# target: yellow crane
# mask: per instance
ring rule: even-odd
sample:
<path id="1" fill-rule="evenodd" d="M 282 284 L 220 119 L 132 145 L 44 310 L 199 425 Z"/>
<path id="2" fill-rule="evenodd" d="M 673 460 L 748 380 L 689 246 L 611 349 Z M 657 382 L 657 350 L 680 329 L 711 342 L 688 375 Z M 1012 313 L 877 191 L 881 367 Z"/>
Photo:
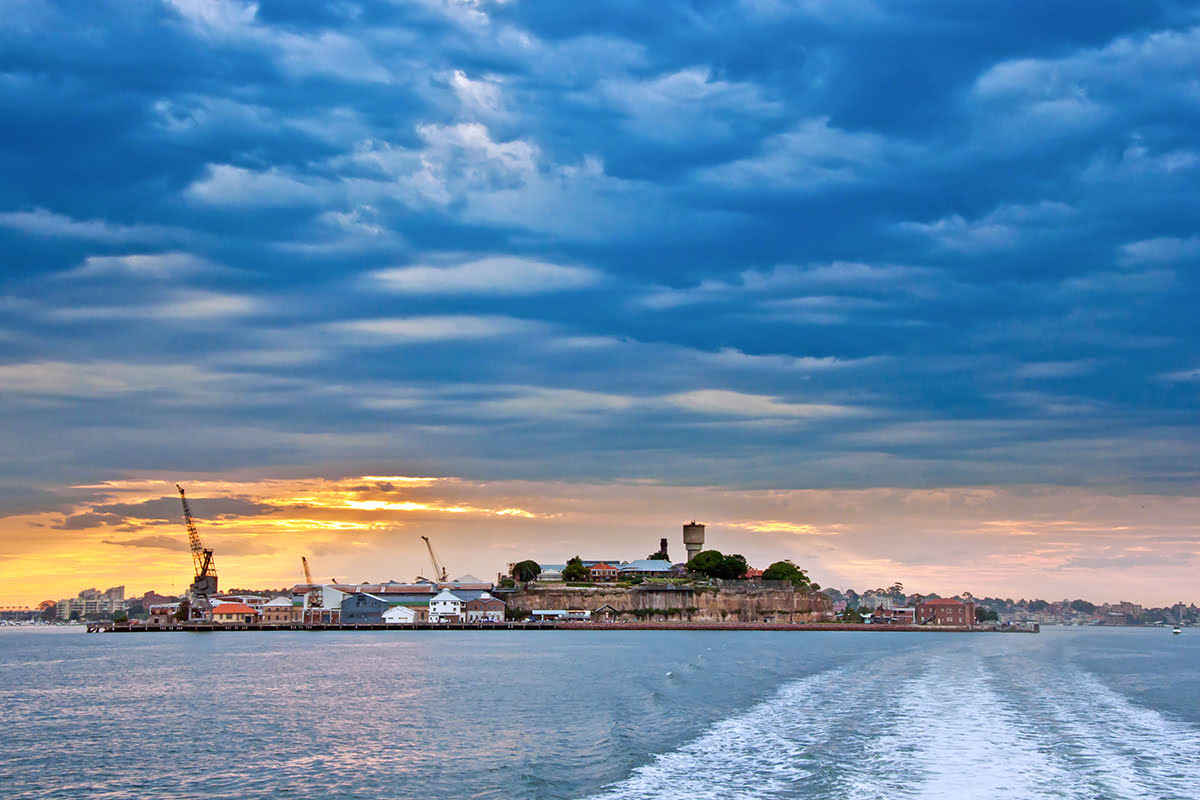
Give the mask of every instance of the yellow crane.
<path id="1" fill-rule="evenodd" d="M 195 571 L 194 579 L 187 593 L 189 604 L 189 620 L 211 621 L 211 603 L 210 598 L 216 595 L 218 590 L 218 580 L 213 559 L 213 550 L 204 547 L 197 530 L 183 487 L 177 484 L 176 487 L 180 495 Z"/>
<path id="2" fill-rule="evenodd" d="M 436 555 L 429 538 L 426 536 L 421 536 L 427 548 L 434 570 L 434 580 L 438 582 L 448 582 L 448 573 L 445 567 Z"/>
<path id="3" fill-rule="evenodd" d="M 306 557 L 302 555 L 302 565 L 305 583 L 309 587 L 308 598 L 308 608 L 323 608 L 323 594 L 318 586 L 314 585 Z"/>

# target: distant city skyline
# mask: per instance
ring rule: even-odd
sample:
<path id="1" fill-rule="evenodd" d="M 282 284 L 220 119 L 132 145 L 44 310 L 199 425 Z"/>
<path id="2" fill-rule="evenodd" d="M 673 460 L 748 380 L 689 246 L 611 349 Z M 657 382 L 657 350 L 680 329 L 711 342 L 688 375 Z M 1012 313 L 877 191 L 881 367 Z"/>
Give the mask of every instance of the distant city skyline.
<path id="1" fill-rule="evenodd" d="M 759 565 L 789 557 L 825 586 L 901 583 L 913 590 L 1168 604 L 1193 601 L 1200 556 L 1200 329 L 1200 148 L 1195 113 L 1200 21 L 1194 4 L 1062 3 L 1053 6 L 805 0 L 622 4 L 439 0 L 359 6 L 235 0 L 75 3 L 33 0 L 5 8 L 0 73 L 0 519 L 0 605 L 34 604 L 98 585 L 183 592 L 191 576 L 175 482 L 185 484 L 225 586 L 295 583 L 302 554 L 324 578 L 409 580 L 427 567 L 420 535 L 430 535 L 452 572 L 489 576 L 513 559 L 650 554 L 663 536 L 681 559 L 680 524 L 707 522 L 711 546 Z"/>

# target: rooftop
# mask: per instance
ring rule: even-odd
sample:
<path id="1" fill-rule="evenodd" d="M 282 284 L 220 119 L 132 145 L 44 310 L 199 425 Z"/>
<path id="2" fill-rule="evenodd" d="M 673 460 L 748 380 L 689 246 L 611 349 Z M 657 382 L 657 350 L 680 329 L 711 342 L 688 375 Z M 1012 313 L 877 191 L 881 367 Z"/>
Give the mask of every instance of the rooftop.
<path id="1" fill-rule="evenodd" d="M 656 572 L 671 571 L 674 566 L 668 561 L 653 559 L 641 559 L 624 564 L 619 567 L 621 572 Z"/>
<path id="2" fill-rule="evenodd" d="M 249 606 L 238 603 L 222 603 L 212 608 L 212 614 L 256 614 L 257 612 Z"/>

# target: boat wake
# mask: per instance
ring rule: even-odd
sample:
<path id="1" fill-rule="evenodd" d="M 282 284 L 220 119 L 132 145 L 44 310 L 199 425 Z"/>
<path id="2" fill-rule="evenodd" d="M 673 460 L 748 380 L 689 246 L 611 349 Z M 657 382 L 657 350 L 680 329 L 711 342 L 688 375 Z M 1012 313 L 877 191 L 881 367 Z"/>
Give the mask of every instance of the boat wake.
<path id="1" fill-rule="evenodd" d="M 692 741 L 657 757 L 593 797 L 597 800 L 674 797 L 705 798 L 835 798 L 839 800 L 921 799 L 1056 800 L 1128 799 L 1193 800 L 1200 785 L 1200 728 L 1136 703 L 1072 663 L 1044 663 L 1024 651 L 951 646 L 914 651 L 870 662 L 850 664 L 790 683 L 749 709 L 720 722 Z"/>

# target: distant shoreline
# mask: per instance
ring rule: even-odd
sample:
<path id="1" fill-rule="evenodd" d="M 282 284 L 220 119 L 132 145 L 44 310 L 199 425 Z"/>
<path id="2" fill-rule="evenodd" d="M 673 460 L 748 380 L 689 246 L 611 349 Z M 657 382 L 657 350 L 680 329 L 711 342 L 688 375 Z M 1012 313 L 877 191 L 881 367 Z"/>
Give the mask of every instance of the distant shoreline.
<path id="1" fill-rule="evenodd" d="M 501 623 L 344 624 L 305 624 L 283 625 L 239 624 L 195 624 L 164 626 L 121 625 L 110 623 L 87 625 L 87 633 L 252 632 L 300 631 L 464 631 L 630 631 L 678 630 L 687 631 L 777 631 L 800 632 L 805 631 L 959 633 L 1038 633 L 1039 629 L 1018 628 L 898 625 L 839 623 L 755 623 L 615 622 L 607 623 L 585 622 L 505 622 Z"/>

